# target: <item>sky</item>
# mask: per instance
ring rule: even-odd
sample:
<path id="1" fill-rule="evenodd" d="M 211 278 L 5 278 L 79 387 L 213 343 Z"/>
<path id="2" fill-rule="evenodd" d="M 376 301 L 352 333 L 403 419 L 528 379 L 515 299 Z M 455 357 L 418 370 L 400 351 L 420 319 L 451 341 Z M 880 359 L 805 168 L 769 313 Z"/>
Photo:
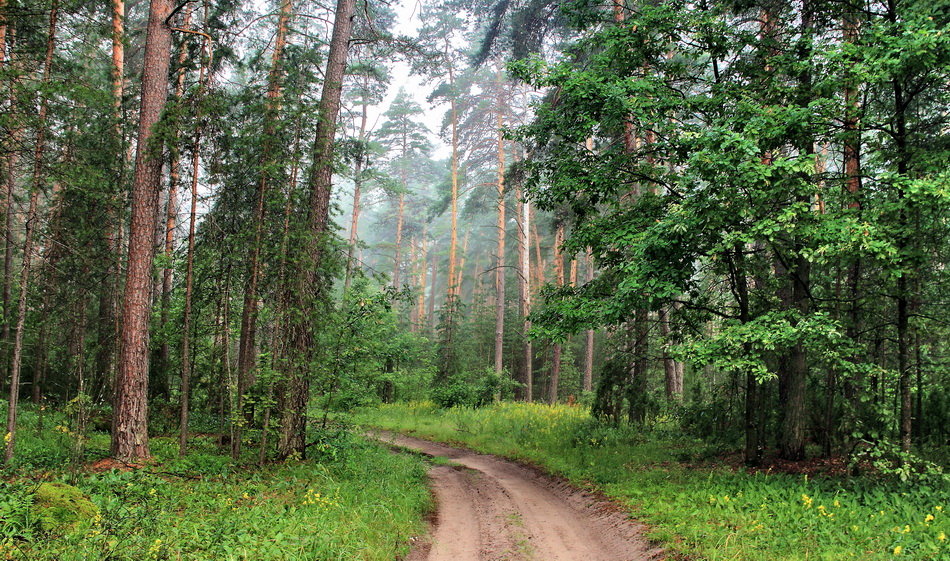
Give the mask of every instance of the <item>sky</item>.
<path id="1" fill-rule="evenodd" d="M 433 147 L 433 157 L 437 159 L 449 158 L 451 154 L 451 147 L 437 135 L 448 105 L 444 103 L 434 104 L 427 101 L 427 96 L 432 89 L 432 85 L 427 85 L 421 77 L 410 74 L 409 65 L 402 61 L 397 61 L 390 72 L 393 77 L 386 95 L 380 106 L 373 108 L 369 121 L 376 129 L 384 120 L 382 116 L 401 88 L 404 88 L 423 109 L 425 113 L 422 120 L 431 133 L 430 137 Z M 395 32 L 400 35 L 414 36 L 421 24 L 420 15 L 423 2 L 419 0 L 403 0 L 393 6 L 398 16 Z"/>

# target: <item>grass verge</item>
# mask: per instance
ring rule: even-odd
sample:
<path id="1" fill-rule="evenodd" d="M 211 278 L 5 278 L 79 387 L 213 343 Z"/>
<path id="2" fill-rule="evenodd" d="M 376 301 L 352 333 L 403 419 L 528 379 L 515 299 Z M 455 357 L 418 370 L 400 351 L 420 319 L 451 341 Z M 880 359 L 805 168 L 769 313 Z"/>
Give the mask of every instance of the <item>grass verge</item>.
<path id="1" fill-rule="evenodd" d="M 51 456 L 58 462 L 63 458 L 61 434 L 49 420 L 45 424 L 53 430 L 37 433 L 29 411 L 23 417 L 20 463 L 7 470 L 0 482 L 0 559 L 65 561 L 112 560 L 344 560 L 391 561 L 406 554 L 410 537 L 424 532 L 424 516 L 430 505 L 424 463 L 418 458 L 394 453 L 346 432 L 322 442 L 314 460 L 285 462 L 258 467 L 241 466 L 219 453 L 210 438 L 195 438 L 192 454 L 178 459 L 175 438 L 152 438 L 151 445 L 156 462 L 139 470 L 96 473 L 47 461 Z M 44 524 L 34 505 L 41 481 L 55 481 L 77 487 L 95 506 L 99 513 L 71 525 Z M 102 444 L 103 435 L 97 435 L 89 445 Z"/>
<path id="2" fill-rule="evenodd" d="M 440 409 L 430 403 L 393 404 L 360 412 L 358 423 L 411 434 L 532 463 L 580 484 L 594 487 L 627 506 L 632 515 L 651 526 L 649 537 L 663 543 L 671 551 L 691 559 L 765 561 L 837 561 L 948 560 L 950 489 L 945 485 L 904 485 L 868 478 L 824 478 L 760 472 L 752 474 L 725 466 L 687 461 L 703 444 L 688 438 L 650 434 L 631 428 L 610 428 L 594 422 L 583 408 L 519 403 L 502 403 L 479 409 Z"/>

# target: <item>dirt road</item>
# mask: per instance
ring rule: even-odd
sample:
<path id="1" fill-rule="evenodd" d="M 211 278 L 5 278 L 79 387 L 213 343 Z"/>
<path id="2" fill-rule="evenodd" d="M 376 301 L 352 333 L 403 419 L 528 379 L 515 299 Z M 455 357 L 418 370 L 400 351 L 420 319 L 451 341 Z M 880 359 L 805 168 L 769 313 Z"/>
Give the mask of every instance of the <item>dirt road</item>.
<path id="1" fill-rule="evenodd" d="M 406 561 L 490 561 L 513 560 L 554 561 L 651 561 L 664 558 L 662 551 L 649 544 L 642 536 L 643 528 L 630 520 L 614 506 L 536 471 L 499 458 L 391 433 L 378 433 L 377 438 L 392 445 L 450 459 L 453 465 L 437 465 L 429 472 L 438 507 L 430 538 L 420 541 Z"/>

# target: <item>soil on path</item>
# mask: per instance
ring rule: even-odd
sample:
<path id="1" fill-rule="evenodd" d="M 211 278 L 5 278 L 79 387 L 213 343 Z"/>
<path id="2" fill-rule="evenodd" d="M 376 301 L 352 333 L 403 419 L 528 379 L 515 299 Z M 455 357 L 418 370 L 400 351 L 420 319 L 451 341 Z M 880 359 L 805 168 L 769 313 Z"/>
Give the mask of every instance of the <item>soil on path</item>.
<path id="1" fill-rule="evenodd" d="M 373 435 L 387 444 L 449 459 L 453 465 L 436 465 L 429 473 L 437 505 L 437 511 L 430 536 L 416 544 L 406 561 L 499 561 L 503 560 L 564 561 L 652 561 L 664 558 L 663 552 L 649 543 L 643 536 L 644 527 L 634 522 L 614 505 L 534 470 L 500 458 L 397 434 L 382 432 Z"/>

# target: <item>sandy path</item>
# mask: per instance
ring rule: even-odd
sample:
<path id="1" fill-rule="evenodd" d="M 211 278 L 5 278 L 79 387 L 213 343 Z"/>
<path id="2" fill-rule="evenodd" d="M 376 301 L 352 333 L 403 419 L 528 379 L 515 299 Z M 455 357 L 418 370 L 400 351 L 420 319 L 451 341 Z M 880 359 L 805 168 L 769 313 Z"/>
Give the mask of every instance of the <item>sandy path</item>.
<path id="1" fill-rule="evenodd" d="M 410 437 L 383 432 L 374 435 L 385 443 L 448 459 L 459 466 L 434 466 L 429 473 L 438 508 L 430 538 L 422 541 L 410 554 L 406 561 L 490 561 L 513 560 L 556 561 L 651 561 L 663 558 L 662 551 L 649 544 L 642 535 L 642 528 L 612 505 L 566 484 L 509 461 Z"/>

